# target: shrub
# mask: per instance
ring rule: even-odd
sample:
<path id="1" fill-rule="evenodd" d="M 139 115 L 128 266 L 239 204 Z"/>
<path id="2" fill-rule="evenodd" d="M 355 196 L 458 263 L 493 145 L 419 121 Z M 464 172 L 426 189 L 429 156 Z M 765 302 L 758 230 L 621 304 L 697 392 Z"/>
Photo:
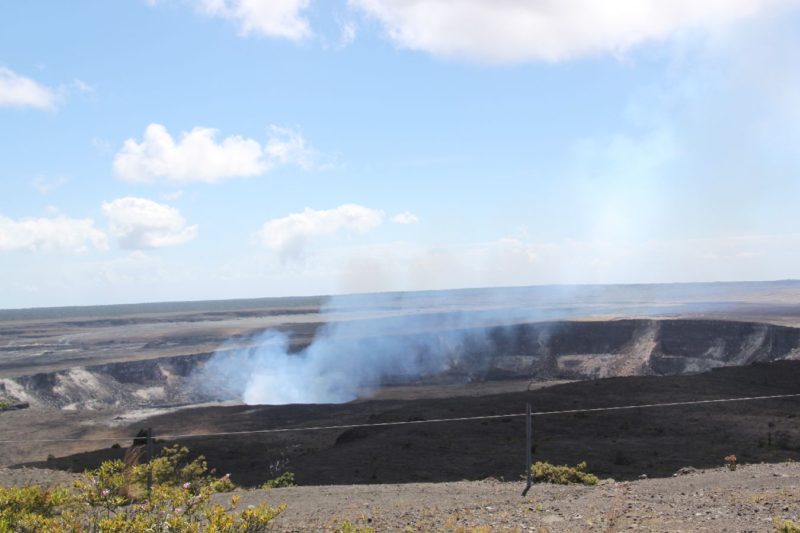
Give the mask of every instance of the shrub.
<path id="1" fill-rule="evenodd" d="M 725 465 L 729 470 L 734 471 L 737 469 L 737 458 L 735 454 L 730 454 L 724 458 Z"/>
<path id="2" fill-rule="evenodd" d="M 546 462 L 536 462 L 531 467 L 532 475 L 534 482 L 543 482 L 559 484 L 575 484 L 594 485 L 598 483 L 599 479 L 595 475 L 585 472 L 587 466 L 586 462 L 581 462 L 573 467 L 568 465 L 556 466 Z"/>
<path id="3" fill-rule="evenodd" d="M 96 470 L 86 472 L 83 479 L 77 481 L 72 489 L 47 489 L 37 486 L 17 488 L 0 488 L 0 533 L 23 532 L 99 531 L 108 532 L 194 532 L 202 530 L 231 533 L 262 531 L 286 506 L 269 507 L 266 503 L 237 512 L 238 497 L 232 497 L 228 506 L 212 505 L 209 499 L 214 493 L 234 488 L 228 476 L 217 478 L 208 469 L 203 456 L 187 462 L 188 449 L 175 446 L 163 450 L 160 456 L 148 464 L 137 464 L 141 451 L 126 454 L 126 460 L 106 461 Z M 152 471 L 152 488 L 149 494 L 146 488 L 147 472 Z"/>
<path id="4" fill-rule="evenodd" d="M 70 502 L 69 490 L 61 489 L 50 489 L 37 486 L 18 487 L 0 487 L 0 533 L 18 532 L 51 531 L 57 530 L 51 525 L 60 513 L 60 508 Z"/>
<path id="5" fill-rule="evenodd" d="M 800 533 L 800 523 L 795 522 L 787 519 L 774 518 L 773 521 L 775 528 L 776 533 Z"/>
<path id="6" fill-rule="evenodd" d="M 345 520 L 339 525 L 335 531 L 335 533 L 374 533 L 375 529 L 368 527 L 363 527 L 355 525 L 351 522 L 349 520 Z"/>
<path id="7" fill-rule="evenodd" d="M 277 477 L 269 480 L 262 485 L 261 489 L 269 489 L 276 488 L 291 487 L 296 486 L 295 477 L 292 472 L 285 472 Z"/>

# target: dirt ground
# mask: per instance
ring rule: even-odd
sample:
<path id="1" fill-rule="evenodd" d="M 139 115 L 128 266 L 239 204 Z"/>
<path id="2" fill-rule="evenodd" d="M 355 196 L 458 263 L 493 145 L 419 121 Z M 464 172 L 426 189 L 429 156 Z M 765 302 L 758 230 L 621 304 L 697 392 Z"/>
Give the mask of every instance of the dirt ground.
<path id="1" fill-rule="evenodd" d="M 629 529 L 643 531 L 771 531 L 773 517 L 798 519 L 800 497 L 800 465 L 796 464 L 749 465 L 732 472 L 724 468 L 704 471 L 671 478 L 622 482 L 606 481 L 595 487 L 536 485 L 522 498 L 520 484 L 492 481 L 394 486 L 301 488 L 274 490 L 275 494 L 259 491 L 246 494 L 243 503 L 259 501 L 284 501 L 290 505 L 279 524 L 286 531 L 325 530 L 338 520 L 350 519 L 383 531 L 456 531 L 486 526 L 492 531 L 617 531 Z"/>
<path id="2" fill-rule="evenodd" d="M 723 468 L 695 471 L 667 478 L 618 482 L 608 479 L 593 487 L 535 484 L 525 497 L 521 495 L 524 483 L 491 480 L 393 485 L 317 486 L 235 492 L 242 498 L 240 506 L 255 505 L 265 501 L 273 505 L 285 503 L 288 509 L 276 520 L 274 530 L 290 532 L 333 531 L 345 521 L 383 531 L 425 532 L 434 531 L 498 531 L 580 532 L 589 531 L 692 532 L 696 531 L 757 532 L 774 530 L 773 522 L 776 518 L 800 520 L 800 463 L 743 465 L 734 471 Z M 0 484 L 9 485 L 32 483 L 59 484 L 69 483 L 74 474 L 40 469 L 0 469 Z M 215 500 L 224 504 L 232 494 L 219 494 Z"/>
<path id="3" fill-rule="evenodd" d="M 632 530 L 646 532 L 711 531 L 718 532 L 773 531 L 773 517 L 797 520 L 800 513 L 800 463 L 746 465 L 734 471 L 718 468 L 662 479 L 649 479 L 626 482 L 604 481 L 593 487 L 536 484 L 523 498 L 521 483 L 489 481 L 430 484 L 318 487 L 304 487 L 244 492 L 242 504 L 252 504 L 266 500 L 272 504 L 285 503 L 289 506 L 277 524 L 281 531 L 330 531 L 345 519 L 381 531 L 471 531 L 482 526 L 491 531 L 537 531 L 564 532 Z"/>

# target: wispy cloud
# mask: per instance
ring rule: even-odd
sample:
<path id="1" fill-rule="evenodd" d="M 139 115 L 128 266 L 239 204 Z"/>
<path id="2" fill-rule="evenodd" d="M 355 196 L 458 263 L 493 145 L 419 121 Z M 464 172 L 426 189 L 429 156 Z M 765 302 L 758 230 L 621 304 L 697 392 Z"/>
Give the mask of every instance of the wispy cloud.
<path id="1" fill-rule="evenodd" d="M 17 107 L 22 108 L 27 107 L 41 109 L 51 109 L 55 107 L 57 99 L 56 91 L 28 77 L 18 74 L 6 67 L 0 66 L 0 107 Z"/>
<path id="2" fill-rule="evenodd" d="M 303 211 L 268 221 L 263 226 L 259 234 L 262 243 L 268 248 L 278 253 L 282 259 L 298 259 L 303 257 L 309 244 L 323 236 L 344 232 L 354 234 L 363 234 L 373 229 L 381 224 L 385 216 L 382 211 L 355 204 L 345 204 L 333 209 L 325 210 L 318 210 L 307 208 Z"/>
<path id="3" fill-rule="evenodd" d="M 349 45 L 355 41 L 357 34 L 357 27 L 354 21 L 347 21 L 340 23 L 340 30 L 341 30 L 339 42 L 339 47 L 345 47 Z"/>
<path id="4" fill-rule="evenodd" d="M 62 176 L 56 176 L 51 178 L 43 177 L 37 177 L 32 184 L 37 191 L 42 194 L 48 194 L 52 192 L 63 185 L 68 181 L 66 177 Z"/>
<path id="5" fill-rule="evenodd" d="M 50 217 L 13 219 L 0 215 L 0 252 L 18 251 L 37 252 L 53 252 L 57 251 L 78 252 L 85 251 L 91 247 L 102 250 L 108 249 L 108 241 L 105 233 L 95 227 L 93 219 L 77 219 L 59 215 Z"/>
<path id="6" fill-rule="evenodd" d="M 392 222 L 403 225 L 414 224 L 418 223 L 419 219 L 416 215 L 409 211 L 406 211 L 399 213 L 392 217 Z"/>

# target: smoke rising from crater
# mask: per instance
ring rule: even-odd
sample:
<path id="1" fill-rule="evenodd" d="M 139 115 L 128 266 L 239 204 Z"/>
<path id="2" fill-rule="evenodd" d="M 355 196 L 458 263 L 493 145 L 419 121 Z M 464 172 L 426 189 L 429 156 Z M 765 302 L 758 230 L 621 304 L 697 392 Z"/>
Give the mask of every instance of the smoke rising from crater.
<path id="1" fill-rule="evenodd" d="M 269 330 L 252 339 L 247 347 L 222 346 L 195 377 L 206 395 L 217 398 L 238 398 L 249 404 L 336 403 L 351 401 L 386 383 L 407 383 L 445 373 L 454 380 L 469 381 L 484 375 L 502 329 L 489 328 L 530 317 L 530 311 L 497 309 L 464 312 L 426 306 L 424 311 L 400 307 L 387 296 L 377 295 L 356 300 L 352 297 L 333 298 L 322 311 L 322 318 L 328 322 L 318 329 L 311 344 L 297 352 L 291 349 L 289 336 L 281 331 Z M 371 318 L 357 317 L 367 306 Z"/>

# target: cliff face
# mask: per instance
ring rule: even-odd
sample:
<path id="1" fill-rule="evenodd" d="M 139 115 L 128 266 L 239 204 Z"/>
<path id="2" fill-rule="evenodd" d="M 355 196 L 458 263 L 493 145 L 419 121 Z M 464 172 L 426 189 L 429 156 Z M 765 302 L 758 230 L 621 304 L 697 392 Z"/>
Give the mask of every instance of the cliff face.
<path id="1" fill-rule="evenodd" d="M 523 325 L 496 331 L 499 349 L 492 370 L 497 377 L 527 374 L 532 378 L 580 379 L 635 375 L 671 375 L 698 372 L 721 366 L 741 365 L 800 357 L 800 329 L 757 323 L 702 320 L 618 320 L 606 322 L 569 322 Z"/>
<path id="2" fill-rule="evenodd" d="M 785 359 L 800 359 L 800 329 L 757 323 L 708 320 L 630 320 L 531 323 L 489 328 L 484 336 L 490 340 L 479 347 L 464 346 L 465 352 L 450 369 L 441 374 L 422 376 L 416 382 L 404 384 L 510 379 L 527 379 L 538 381 L 557 379 L 591 379 L 618 376 L 649 375 L 672 375 L 699 372 L 718 367 L 741 365 Z M 234 398 L 212 397 L 194 381 L 193 370 L 204 365 L 211 353 L 80 367 L 0 380 L 0 394 L 38 406 L 46 406 L 70 409 L 101 408 L 108 406 L 138 407 L 172 405 Z M 386 383 L 399 383 L 387 375 Z M 424 334 L 436 336 L 436 331 Z"/>

